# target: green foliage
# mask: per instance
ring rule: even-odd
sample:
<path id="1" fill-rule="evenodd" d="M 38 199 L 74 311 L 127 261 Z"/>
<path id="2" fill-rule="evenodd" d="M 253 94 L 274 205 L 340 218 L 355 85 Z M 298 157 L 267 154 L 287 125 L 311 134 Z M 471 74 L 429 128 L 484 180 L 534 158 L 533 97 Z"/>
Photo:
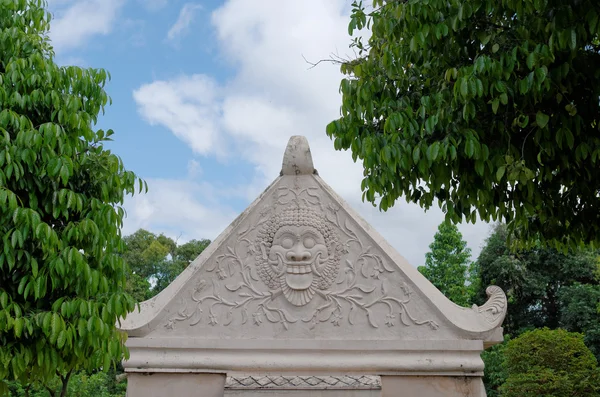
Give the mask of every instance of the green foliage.
<path id="1" fill-rule="evenodd" d="M 131 235 L 124 237 L 125 244 L 124 259 L 131 269 L 131 273 L 128 277 L 127 284 L 127 289 L 139 302 L 150 298 L 162 291 L 211 243 L 208 239 L 192 240 L 184 244 L 179 245 L 171 239 L 163 235 L 156 235 L 144 229 L 140 229 Z"/>
<path id="2" fill-rule="evenodd" d="M 563 397 L 583 396 L 587 397 L 600 396 L 600 375 L 595 357 L 584 344 L 582 335 L 561 330 L 549 330 L 545 328 L 525 333 L 519 337 L 509 342 L 504 352 L 506 360 L 507 379 L 500 389 L 503 397 L 535 397 L 544 396 Z"/>
<path id="3" fill-rule="evenodd" d="M 116 383 L 114 373 L 99 372 L 91 373 L 80 371 L 72 376 L 68 384 L 67 395 L 81 397 L 125 397 L 126 389 L 126 382 Z M 44 385 L 36 383 L 26 388 L 14 381 L 9 386 L 9 397 L 48 397 L 59 396 L 62 386 L 61 382 L 56 376 Z"/>
<path id="4" fill-rule="evenodd" d="M 570 286 L 566 286 L 561 289 L 559 293 L 560 309 L 560 326 L 570 331 L 579 332 L 584 333 L 584 340 L 586 344 L 600 361 L 600 317 L 597 310 L 598 305 L 600 305 L 600 284 L 581 284 L 577 283 Z"/>
<path id="5" fill-rule="evenodd" d="M 451 221 L 505 221 L 531 247 L 538 237 L 556 247 L 575 247 L 579 242 L 600 242 L 600 202 L 598 198 L 600 150 L 600 52 L 600 2 L 593 0 L 562 1 L 558 0 L 420 0 L 397 1 L 373 0 L 374 10 L 368 14 L 360 1 L 354 2 L 348 33 L 369 28 L 371 35 L 366 43 L 359 37 L 352 41 L 359 58 L 341 63 L 341 71 L 348 76 L 341 83 L 342 102 L 341 118 L 330 123 L 326 131 L 337 150 L 350 149 L 354 160 L 361 159 L 364 168 L 363 199 L 388 210 L 400 197 L 429 209 L 436 200 Z"/>
<path id="6" fill-rule="evenodd" d="M 486 301 L 485 289 L 487 285 L 498 285 L 506 292 L 508 299 L 508 311 L 503 326 L 506 332 L 516 336 L 528 329 L 544 327 L 556 328 L 562 325 L 573 331 L 583 331 L 583 328 L 570 327 L 576 323 L 570 320 L 561 323 L 561 316 L 566 315 L 561 310 L 567 303 L 560 300 L 568 294 L 564 289 L 579 283 L 587 285 L 598 285 L 595 276 L 597 255 L 591 251 L 579 251 L 565 255 L 549 248 L 538 248 L 525 251 L 512 252 L 507 245 L 508 230 L 505 225 L 499 224 L 494 229 L 473 266 L 474 274 L 479 291 L 476 292 L 475 303 L 482 304 Z M 600 321 L 597 315 L 596 320 L 597 325 Z"/>
<path id="7" fill-rule="evenodd" d="M 125 356 L 124 337 L 115 327 L 116 320 L 134 309 L 134 299 L 124 291 L 126 270 L 119 252 L 123 246 L 120 233 L 124 212 L 121 206 L 126 195 L 144 187 L 144 183 L 133 173 L 124 169 L 122 161 L 102 146 L 114 132 L 93 129 L 97 117 L 109 100 L 103 88 L 108 76 L 105 70 L 56 66 L 47 36 L 50 18 L 42 0 L 0 0 L 0 234 L 3 248 L 0 254 L 0 387 L 5 385 L 5 380 L 18 380 L 25 384 L 50 380 L 57 373 L 65 379 L 75 369 L 109 368 L 111 362 Z"/>
<path id="8" fill-rule="evenodd" d="M 130 273 L 127 277 L 126 285 L 125 289 L 137 302 L 141 302 L 151 298 L 153 296 L 151 283 L 146 279 L 135 273 Z"/>
<path id="9" fill-rule="evenodd" d="M 469 288 L 466 285 L 468 266 L 470 255 L 470 251 L 457 228 L 454 224 L 447 222 L 442 222 L 438 227 L 438 232 L 434 235 L 434 240 L 429 247 L 431 251 L 426 254 L 426 266 L 418 266 L 418 270 L 434 285 L 451 300 L 455 303 L 466 307 L 470 302 Z"/>
<path id="10" fill-rule="evenodd" d="M 503 342 L 483 351 L 481 357 L 484 363 L 484 375 L 483 380 L 486 390 L 487 397 L 499 397 L 501 396 L 499 388 L 506 380 L 507 376 L 504 352 L 510 339 L 510 335 L 505 335 Z"/>
<path id="11" fill-rule="evenodd" d="M 476 303 L 481 304 L 486 301 L 485 286 L 492 284 L 500 286 L 507 293 L 509 306 L 507 316 L 503 324 L 505 332 L 517 336 L 528 330 L 545 327 L 554 328 L 560 327 L 570 331 L 580 332 L 584 334 L 583 340 L 590 350 L 597 355 L 600 347 L 598 336 L 600 321 L 596 308 L 599 303 L 598 266 L 598 254 L 593 251 L 578 251 L 565 255 L 553 249 L 538 247 L 534 249 L 512 252 L 507 245 L 508 231 L 505 225 L 496 224 L 477 260 L 471 267 L 471 285 L 474 286 Z M 485 365 L 484 382 L 488 396 L 501 396 L 500 387 L 505 381 L 507 377 L 506 369 L 502 363 L 506 344 L 506 337 L 505 342 L 485 351 L 482 355 Z"/>

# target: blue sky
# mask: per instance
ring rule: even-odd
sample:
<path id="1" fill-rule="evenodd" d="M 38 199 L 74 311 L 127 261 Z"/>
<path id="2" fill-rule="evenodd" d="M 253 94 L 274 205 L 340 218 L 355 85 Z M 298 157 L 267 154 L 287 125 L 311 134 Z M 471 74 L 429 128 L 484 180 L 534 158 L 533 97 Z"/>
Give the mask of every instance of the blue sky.
<path id="1" fill-rule="evenodd" d="M 286 143 L 291 135 L 305 135 L 309 139 L 315 165 L 322 177 L 393 245 L 414 266 L 421 265 L 443 214 L 436 207 L 426 212 L 401 200 L 388 213 L 381 213 L 370 205 L 361 202 L 360 186 L 362 171 L 360 164 L 354 164 L 349 153 L 334 151 L 332 142 L 325 135 L 325 124 L 338 117 L 341 100 L 338 89 L 341 76 L 337 67 L 326 63 L 310 69 L 304 58 L 315 62 L 333 54 L 352 57 L 347 32 L 351 0 L 313 0 L 293 1 L 271 0 L 182 1 L 176 0 L 49 0 L 49 7 L 54 16 L 50 34 L 60 64 L 106 68 L 113 78 L 106 88 L 113 102 L 99 122 L 99 128 L 113 128 L 115 141 L 109 147 L 123 159 L 125 166 L 148 181 L 150 193 L 129 198 L 125 204 L 127 212 L 123 233 L 129 234 L 141 227 L 184 241 L 195 238 L 215 238 L 278 175 Z M 480 224 L 459 226 L 475 257 L 489 231 L 489 225 Z"/>

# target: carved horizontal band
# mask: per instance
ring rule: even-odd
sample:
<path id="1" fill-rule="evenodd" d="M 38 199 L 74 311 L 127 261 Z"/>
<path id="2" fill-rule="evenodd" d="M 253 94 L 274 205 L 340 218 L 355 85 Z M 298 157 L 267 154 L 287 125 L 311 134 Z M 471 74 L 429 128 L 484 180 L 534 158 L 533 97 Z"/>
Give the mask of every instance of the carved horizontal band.
<path id="1" fill-rule="evenodd" d="M 376 390 L 381 389 L 381 380 L 379 376 L 366 375 L 360 376 L 345 375 L 335 376 L 295 376 L 267 375 L 263 376 L 257 375 L 247 375 L 243 376 L 228 376 L 226 382 L 225 389 L 290 389 L 294 390 L 303 389 L 314 389 L 319 390 L 323 389 L 370 390 Z"/>

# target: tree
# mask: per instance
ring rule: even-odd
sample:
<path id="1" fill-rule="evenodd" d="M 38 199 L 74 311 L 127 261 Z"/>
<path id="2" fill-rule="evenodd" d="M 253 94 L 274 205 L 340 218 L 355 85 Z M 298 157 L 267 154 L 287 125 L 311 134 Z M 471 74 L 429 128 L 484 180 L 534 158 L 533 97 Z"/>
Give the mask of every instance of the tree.
<path id="1" fill-rule="evenodd" d="M 584 333 L 584 341 L 599 361 L 600 359 L 600 316 L 598 312 L 598 305 L 600 305 L 600 282 L 596 284 L 584 284 L 576 283 L 570 286 L 566 286 L 561 289 L 559 293 L 560 309 L 561 314 L 560 319 L 560 326 L 570 331 Z"/>
<path id="2" fill-rule="evenodd" d="M 553 329 L 561 327 L 573 332 L 585 332 L 585 341 L 595 354 L 600 347 L 597 334 L 600 329 L 600 318 L 596 313 L 599 283 L 597 278 L 598 254 L 590 250 L 581 250 L 565 255 L 551 248 L 541 248 L 512 252 L 507 245 L 508 230 L 504 224 L 497 224 L 473 266 L 478 290 L 475 294 L 476 303 L 481 304 L 486 301 L 485 286 L 492 284 L 500 286 L 507 294 L 509 307 L 503 326 L 506 332 L 516 336 L 529 329 L 547 327 Z"/>
<path id="3" fill-rule="evenodd" d="M 550 330 L 546 328 L 528 332 L 509 342 L 504 352 L 507 372 L 508 376 L 506 381 L 500 388 L 503 397 L 536 397 L 540 396 L 569 397 L 577 396 L 586 397 L 600 396 L 600 375 L 595 357 L 585 345 L 581 334 L 572 333 L 562 330 Z"/>
<path id="4" fill-rule="evenodd" d="M 210 243 L 210 240 L 205 239 L 199 240 L 194 239 L 184 244 L 175 247 L 171 260 L 161 262 L 155 275 L 156 283 L 153 289 L 153 295 L 157 294 L 169 285 L 192 262 Z"/>
<path id="5" fill-rule="evenodd" d="M 165 260 L 169 254 L 173 255 L 177 244 L 171 239 L 162 234 L 158 236 L 144 229 L 139 229 L 134 234 L 124 237 L 125 247 L 123 258 L 128 265 L 132 272 L 144 278 L 147 278 L 157 273 L 160 266 L 160 262 Z"/>
<path id="6" fill-rule="evenodd" d="M 475 286 L 475 301 L 480 304 L 486 301 L 485 286 L 491 284 L 499 285 L 507 292 L 509 308 L 503 325 L 505 331 L 515 337 L 529 330 L 545 327 L 556 328 L 561 327 L 568 331 L 583 333 L 583 340 L 588 348 L 598 357 L 600 321 L 597 311 L 599 287 L 598 260 L 597 252 L 590 250 L 581 250 L 565 255 L 553 249 L 539 247 L 535 249 L 512 252 L 507 245 L 507 225 L 496 224 L 477 260 L 471 267 L 471 285 Z M 507 379 L 506 369 L 503 364 L 506 341 L 485 351 L 482 355 L 486 370 L 484 382 L 488 396 L 501 396 L 500 389 Z"/>
<path id="7" fill-rule="evenodd" d="M 451 300 L 455 303 L 466 307 L 470 302 L 469 290 L 466 284 L 468 267 L 471 251 L 467 246 L 456 226 L 448 222 L 442 222 L 438 227 L 438 231 L 435 235 L 434 240 L 429 247 L 431 251 L 426 254 L 426 262 L 425 266 L 419 266 L 418 270 L 435 286 Z"/>
<path id="8" fill-rule="evenodd" d="M 179 246 L 174 240 L 162 234 L 157 235 L 143 229 L 139 229 L 131 235 L 124 237 L 125 245 L 123 257 L 131 270 L 127 284 L 127 290 L 140 301 L 148 299 L 157 294 L 169 285 L 210 243 L 210 239 L 192 240 Z"/>
<path id="9" fill-rule="evenodd" d="M 90 372 L 80 371 L 73 374 L 68 385 L 68 395 L 83 397 L 125 397 L 126 392 L 124 383 L 116 384 L 113 383 L 114 374 L 102 372 Z M 9 383 L 9 397 L 51 397 L 59 395 L 62 386 L 60 381 L 57 377 L 44 385 L 37 383 L 30 384 L 25 387 L 16 382 Z"/>
<path id="10" fill-rule="evenodd" d="M 401 196 L 428 209 L 436 200 L 451 221 L 505 221 L 527 247 L 542 242 L 561 249 L 582 242 L 600 242 L 600 173 L 596 172 L 600 159 L 600 40 L 600 2 L 593 0 L 562 1 L 558 0 L 451 0 L 403 1 L 373 0 L 374 10 L 367 12 L 361 1 L 354 1 L 349 27 L 350 34 L 357 30 L 370 29 L 368 42 L 357 36 L 352 43 L 358 58 L 340 61 L 341 70 L 346 76 L 341 83 L 341 118 L 330 123 L 326 130 L 337 150 L 350 149 L 354 160 L 361 159 L 364 168 L 363 198 L 386 211 Z"/>
<path id="11" fill-rule="evenodd" d="M 16 379 L 22 384 L 50 381 L 56 375 L 61 380 L 60 397 L 67 394 L 69 377 L 78 369 L 109 369 L 111 363 L 125 356 L 124 336 L 116 327 L 117 320 L 134 310 L 134 299 L 124 291 L 126 268 L 119 253 L 123 246 L 120 233 L 124 212 L 121 206 L 126 194 L 133 194 L 137 187 L 142 190 L 145 183 L 123 167 L 121 159 L 102 146 L 114 132 L 94 129 L 99 113 L 110 99 L 103 88 L 108 76 L 105 70 L 59 67 L 54 61 L 54 54 L 47 35 L 51 18 L 42 0 L 0 1 L 0 233 L 3 249 L 0 255 L 0 387 L 5 387 L 5 380 Z"/>

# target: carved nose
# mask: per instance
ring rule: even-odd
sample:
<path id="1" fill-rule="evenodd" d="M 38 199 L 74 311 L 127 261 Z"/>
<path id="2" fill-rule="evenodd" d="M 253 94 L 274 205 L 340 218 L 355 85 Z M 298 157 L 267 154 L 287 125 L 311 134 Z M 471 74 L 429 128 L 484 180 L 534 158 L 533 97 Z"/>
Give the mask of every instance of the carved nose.
<path id="1" fill-rule="evenodd" d="M 299 251 L 291 250 L 286 253 L 286 256 L 287 260 L 292 261 L 306 261 L 311 259 L 311 254 L 307 251 Z"/>

